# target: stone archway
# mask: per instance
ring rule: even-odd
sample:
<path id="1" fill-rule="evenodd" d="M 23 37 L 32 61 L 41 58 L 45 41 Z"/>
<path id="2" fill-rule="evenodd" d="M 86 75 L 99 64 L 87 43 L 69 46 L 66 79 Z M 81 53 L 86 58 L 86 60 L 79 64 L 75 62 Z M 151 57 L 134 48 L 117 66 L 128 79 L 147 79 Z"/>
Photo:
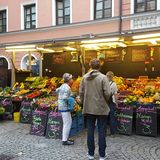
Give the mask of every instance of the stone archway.
<path id="1" fill-rule="evenodd" d="M 36 56 L 32 54 L 31 57 L 31 65 L 33 76 L 35 76 L 39 75 L 39 62 Z M 21 69 L 24 70 L 28 70 L 29 68 L 29 54 L 27 54 L 23 56 L 21 60 Z"/>

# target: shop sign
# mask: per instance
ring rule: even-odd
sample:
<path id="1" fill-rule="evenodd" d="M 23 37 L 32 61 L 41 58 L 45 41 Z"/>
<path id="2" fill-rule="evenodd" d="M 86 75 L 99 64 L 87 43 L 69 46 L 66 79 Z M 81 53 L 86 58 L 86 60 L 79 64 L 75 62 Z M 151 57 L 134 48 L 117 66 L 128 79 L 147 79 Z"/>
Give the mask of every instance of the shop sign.
<path id="1" fill-rule="evenodd" d="M 148 49 L 140 48 L 138 49 L 132 49 L 132 62 L 144 62 L 146 59 L 148 51 Z"/>
<path id="2" fill-rule="evenodd" d="M 78 52 L 71 52 L 70 56 L 71 54 L 71 62 L 78 62 Z"/>
<path id="3" fill-rule="evenodd" d="M 105 55 L 106 59 L 104 59 L 108 62 L 120 62 L 122 59 L 122 55 L 120 54 L 118 49 L 113 49 L 111 50 L 106 50 L 105 53 L 106 57 Z"/>
<path id="4" fill-rule="evenodd" d="M 65 54 L 63 53 L 59 54 L 58 52 L 57 54 L 53 54 L 52 60 L 53 64 L 58 64 L 62 65 L 65 64 Z"/>
<path id="5" fill-rule="evenodd" d="M 85 64 L 89 64 L 92 59 L 97 58 L 97 51 L 86 51 L 85 56 Z"/>

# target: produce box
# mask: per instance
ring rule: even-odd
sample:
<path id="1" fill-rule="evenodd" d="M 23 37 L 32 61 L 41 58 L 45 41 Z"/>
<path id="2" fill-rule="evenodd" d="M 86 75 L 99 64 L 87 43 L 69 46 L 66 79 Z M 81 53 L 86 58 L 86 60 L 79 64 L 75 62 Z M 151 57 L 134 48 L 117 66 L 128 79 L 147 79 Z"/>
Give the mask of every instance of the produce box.
<path id="1" fill-rule="evenodd" d="M 84 116 L 81 114 L 79 114 L 73 117 L 72 118 L 72 124 L 70 134 L 70 136 L 76 136 L 74 135 L 78 134 L 78 132 L 80 132 L 84 130 Z"/>

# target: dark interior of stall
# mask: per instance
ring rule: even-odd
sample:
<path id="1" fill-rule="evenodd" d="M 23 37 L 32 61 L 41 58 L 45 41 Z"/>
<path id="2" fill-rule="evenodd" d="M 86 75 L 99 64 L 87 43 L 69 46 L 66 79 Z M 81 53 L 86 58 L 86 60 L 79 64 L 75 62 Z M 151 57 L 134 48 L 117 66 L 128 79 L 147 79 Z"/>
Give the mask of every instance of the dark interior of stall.
<path id="1" fill-rule="evenodd" d="M 105 62 L 103 67 L 101 71 L 104 73 L 105 73 L 110 70 L 114 72 L 116 74 L 114 75 L 121 76 L 127 78 L 136 78 L 140 76 L 147 76 L 150 78 L 156 78 L 160 73 L 160 52 L 159 54 L 160 49 L 158 47 L 154 47 L 143 46 L 139 47 L 127 47 L 126 49 L 118 48 L 118 55 L 120 56 L 119 60 L 115 61 Z M 124 58 L 123 56 L 124 54 Z"/>
<path id="2" fill-rule="evenodd" d="M 74 77 L 79 77 L 77 76 L 81 75 L 81 66 L 79 62 L 75 60 L 76 61 L 71 61 L 71 56 L 70 52 L 64 52 L 62 53 L 45 53 L 43 57 L 43 76 L 47 76 L 50 77 L 55 76 L 60 77 L 66 72 L 73 74 Z"/>
<path id="3" fill-rule="evenodd" d="M 114 72 L 116 76 L 121 76 L 127 78 L 136 78 L 139 76 L 147 76 L 150 78 L 154 78 L 160 75 L 160 48 L 158 47 L 140 46 L 136 47 L 118 48 L 113 49 L 115 48 L 105 50 L 97 51 L 93 50 L 93 51 L 90 50 L 85 52 L 85 67 L 87 72 L 89 68 L 89 62 L 92 58 L 96 58 L 97 56 L 97 52 L 99 53 L 100 52 L 105 55 L 105 58 L 102 59 L 103 63 L 104 62 L 101 68 L 101 72 L 105 74 L 106 72 L 110 70 Z M 54 76 L 58 76 L 58 77 L 63 75 L 63 73 L 68 72 L 72 74 L 76 77 L 80 75 L 81 75 L 81 66 L 78 60 L 72 60 L 71 52 L 64 52 L 62 53 L 48 53 L 44 54 L 43 65 L 43 76 L 47 76 L 51 77 Z"/>

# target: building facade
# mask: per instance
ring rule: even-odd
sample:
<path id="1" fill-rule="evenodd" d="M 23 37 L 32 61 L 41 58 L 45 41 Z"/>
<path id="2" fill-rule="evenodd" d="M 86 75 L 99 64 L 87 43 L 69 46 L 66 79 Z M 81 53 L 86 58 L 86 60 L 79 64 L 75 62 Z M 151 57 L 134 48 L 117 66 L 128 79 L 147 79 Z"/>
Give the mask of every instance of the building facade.
<path id="1" fill-rule="evenodd" d="M 137 36 L 143 34 L 149 35 L 149 38 L 155 38 L 150 35 L 157 33 L 159 31 L 160 23 L 160 0 L 88 0 L 20 0 L 16 0 L 12 1 L 8 0 L 0 0 L 0 56 L 6 59 L 8 63 L 8 69 L 11 65 L 10 59 L 14 57 L 10 52 L 6 52 L 6 47 L 12 46 L 23 45 L 35 45 L 52 43 L 55 44 L 59 42 L 70 42 L 93 39 L 102 38 L 123 37 L 125 45 L 130 44 L 130 41 L 134 40 L 132 36 Z M 23 59 L 28 55 L 28 51 L 21 51 L 16 54 L 15 63 L 16 68 L 23 68 Z M 156 39 L 150 40 L 145 39 L 147 44 L 156 44 L 159 40 L 156 35 Z M 34 57 L 38 59 L 42 55 L 37 51 L 31 53 Z"/>

